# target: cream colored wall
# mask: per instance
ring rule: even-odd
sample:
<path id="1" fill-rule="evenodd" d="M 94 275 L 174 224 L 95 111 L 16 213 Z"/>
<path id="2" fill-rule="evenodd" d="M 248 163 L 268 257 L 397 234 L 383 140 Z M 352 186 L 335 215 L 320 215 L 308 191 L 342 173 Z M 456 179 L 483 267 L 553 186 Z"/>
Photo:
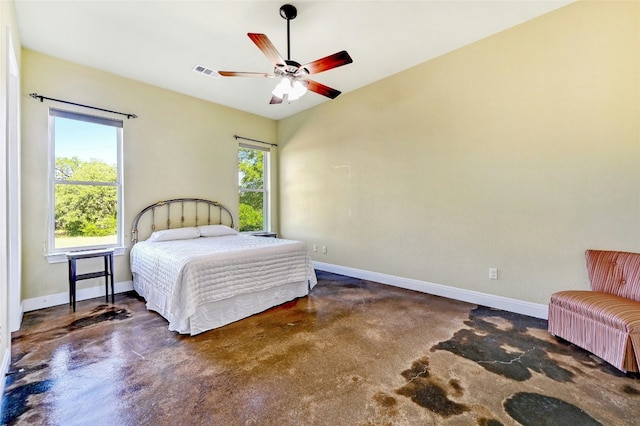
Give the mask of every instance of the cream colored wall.
<path id="1" fill-rule="evenodd" d="M 583 251 L 589 248 L 640 251 L 640 15 L 638 2 L 578 2 L 541 17 L 279 122 L 280 158 L 281 235 L 328 247 L 328 254 L 311 254 L 318 261 L 546 304 L 552 291 L 570 288 L 588 288 Z M 499 280 L 488 280 L 489 267 L 499 268 Z"/>
<path id="2" fill-rule="evenodd" d="M 22 160 L 23 202 L 23 300 L 66 292 L 68 288 L 67 263 L 49 264 L 45 258 L 47 197 L 48 108 L 53 107 L 79 111 L 92 114 L 97 112 L 52 102 L 40 102 L 29 97 L 34 92 L 46 96 L 100 107 L 112 110 L 135 113 L 139 118 L 124 121 L 124 202 L 125 242 L 129 246 L 131 222 L 136 213 L 145 206 L 160 200 L 179 197 L 196 197 L 214 199 L 232 208 L 237 220 L 238 201 L 237 188 L 237 141 L 233 138 L 234 134 L 267 141 L 276 141 L 276 122 L 270 120 L 68 62 L 28 50 L 23 50 L 22 61 L 22 123 L 23 153 Z M 115 258 L 116 282 L 131 280 L 128 255 Z M 78 282 L 80 288 L 101 285 L 101 279 Z M 215 81 L 202 79 L 203 90 L 215 90 Z M 86 262 L 83 267 L 90 269 L 95 268 Z M 192 78 L 202 78 L 194 74 Z"/>

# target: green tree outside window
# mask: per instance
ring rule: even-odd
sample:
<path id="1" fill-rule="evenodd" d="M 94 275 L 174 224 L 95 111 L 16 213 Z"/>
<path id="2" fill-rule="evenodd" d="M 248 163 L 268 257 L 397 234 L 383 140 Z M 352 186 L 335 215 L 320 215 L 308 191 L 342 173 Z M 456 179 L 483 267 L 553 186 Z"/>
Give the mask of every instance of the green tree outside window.
<path id="1" fill-rule="evenodd" d="M 244 147 L 240 147 L 238 151 L 239 179 L 239 227 L 240 231 L 257 231 L 266 229 L 265 222 L 266 195 L 265 184 L 265 160 L 266 152 L 258 149 L 253 149 Z"/>
<path id="2" fill-rule="evenodd" d="M 87 162 L 79 160 L 76 156 L 72 158 L 60 157 L 56 159 L 56 168 L 55 172 L 57 181 L 71 181 L 75 183 L 55 183 L 55 231 L 56 239 L 68 237 L 92 237 L 113 236 L 117 235 L 117 188 L 112 186 L 106 186 L 91 184 L 79 184 L 74 182 L 115 182 L 117 177 L 117 168 L 95 159 Z"/>

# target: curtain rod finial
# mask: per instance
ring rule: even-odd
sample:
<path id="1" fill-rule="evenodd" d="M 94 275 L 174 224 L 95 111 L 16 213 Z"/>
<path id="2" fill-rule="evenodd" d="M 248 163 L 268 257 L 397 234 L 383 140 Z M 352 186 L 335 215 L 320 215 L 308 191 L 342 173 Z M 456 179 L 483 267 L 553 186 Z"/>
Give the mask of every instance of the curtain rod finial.
<path id="1" fill-rule="evenodd" d="M 35 92 L 28 95 L 35 99 L 39 99 L 41 103 L 42 101 L 43 103 L 43 96 L 39 95 Z"/>

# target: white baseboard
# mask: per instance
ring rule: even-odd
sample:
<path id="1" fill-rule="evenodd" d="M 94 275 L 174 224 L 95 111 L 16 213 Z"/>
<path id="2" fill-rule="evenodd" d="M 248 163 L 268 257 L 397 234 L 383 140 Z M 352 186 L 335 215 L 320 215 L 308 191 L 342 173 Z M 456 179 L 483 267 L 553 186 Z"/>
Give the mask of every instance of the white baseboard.
<path id="1" fill-rule="evenodd" d="M 0 396 L 4 395 L 4 391 L 6 379 L 6 375 L 9 370 L 11 353 L 10 348 L 7 348 L 2 359 L 2 363 L 0 366 L 1 379 L 0 382 Z M 1 411 L 2 407 L 0 403 L 0 419 L 1 417 Z"/>
<path id="2" fill-rule="evenodd" d="M 548 305 L 530 302 L 464 289 L 407 278 L 400 277 L 343 266 L 313 261 L 314 267 L 320 270 L 367 280 L 425 293 L 498 309 L 543 319 L 548 319 Z"/>
<path id="3" fill-rule="evenodd" d="M 23 300 L 22 305 L 23 312 L 27 312 L 50 307 L 69 303 L 69 293 L 65 292 Z M 105 286 L 104 284 L 94 287 L 77 289 L 76 300 L 77 301 L 85 300 L 100 297 L 105 297 Z M 126 281 L 124 282 L 119 282 L 114 284 L 115 293 L 120 293 L 133 290 L 133 281 Z"/>
<path id="4" fill-rule="evenodd" d="M 464 289 L 402 277 L 320 262 L 314 261 L 313 264 L 316 269 L 381 283 L 407 289 L 467 302 L 543 319 L 548 319 L 548 305 L 530 302 Z M 69 303 L 69 292 L 64 292 L 35 298 L 25 299 L 22 303 L 22 311 L 26 312 Z M 87 288 L 77 290 L 77 301 L 105 296 L 104 285 Z M 123 282 L 115 283 L 115 292 L 120 293 L 133 290 L 132 280 Z"/>

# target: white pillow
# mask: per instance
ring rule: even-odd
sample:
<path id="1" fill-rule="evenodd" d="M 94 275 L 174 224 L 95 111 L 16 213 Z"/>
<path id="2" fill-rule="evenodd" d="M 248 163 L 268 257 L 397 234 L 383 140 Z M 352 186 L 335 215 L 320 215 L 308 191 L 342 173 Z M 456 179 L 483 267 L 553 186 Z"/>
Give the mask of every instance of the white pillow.
<path id="1" fill-rule="evenodd" d="M 199 226 L 200 235 L 203 237 L 212 237 L 230 235 L 235 235 L 239 233 L 235 230 L 225 225 L 209 225 L 205 226 Z"/>
<path id="2" fill-rule="evenodd" d="M 180 228 L 157 231 L 153 232 L 147 241 L 154 242 L 166 241 L 175 240 L 192 239 L 200 237 L 200 233 L 197 227 L 186 227 L 184 228 Z"/>

